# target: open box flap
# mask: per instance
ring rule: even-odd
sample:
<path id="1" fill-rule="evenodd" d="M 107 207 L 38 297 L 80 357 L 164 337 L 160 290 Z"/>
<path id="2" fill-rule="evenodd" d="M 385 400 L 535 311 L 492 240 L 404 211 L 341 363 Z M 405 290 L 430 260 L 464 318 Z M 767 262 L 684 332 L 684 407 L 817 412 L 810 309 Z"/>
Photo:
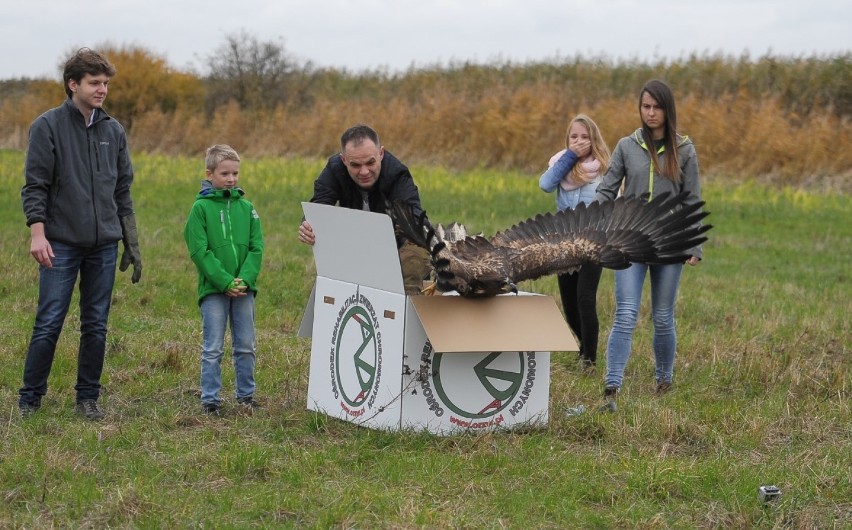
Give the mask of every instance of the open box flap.
<path id="1" fill-rule="evenodd" d="M 508 295 L 481 299 L 469 299 L 456 296 L 414 296 L 409 298 L 435 351 L 441 352 L 534 351 L 579 351 L 577 342 L 552 297 L 540 295 Z"/>
<path id="2" fill-rule="evenodd" d="M 392 221 L 388 215 L 325 205 L 303 202 L 302 205 L 306 220 L 310 223 L 316 235 L 316 242 L 313 246 L 317 275 L 400 294 L 405 293 Z"/>
<path id="3" fill-rule="evenodd" d="M 314 308 L 316 288 L 316 282 L 315 282 L 310 293 L 297 334 L 298 337 L 303 337 L 308 338 L 312 337 L 313 324 L 314 318 Z"/>

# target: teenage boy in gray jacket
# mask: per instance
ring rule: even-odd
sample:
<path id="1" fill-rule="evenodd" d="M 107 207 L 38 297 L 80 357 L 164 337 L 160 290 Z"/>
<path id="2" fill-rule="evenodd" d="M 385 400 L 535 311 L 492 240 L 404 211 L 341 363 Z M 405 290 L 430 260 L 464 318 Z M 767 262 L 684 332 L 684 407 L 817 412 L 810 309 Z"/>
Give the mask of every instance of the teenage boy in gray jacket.
<path id="1" fill-rule="evenodd" d="M 121 272 L 133 265 L 132 283 L 138 283 L 142 272 L 135 217 L 130 191 L 133 175 L 125 131 L 102 107 L 115 69 L 102 54 L 83 47 L 65 63 L 63 78 L 67 99 L 63 104 L 39 116 L 31 125 L 25 165 L 25 182 L 21 194 L 26 223 L 31 229 L 31 254 L 39 265 L 39 297 L 35 321 L 23 372 L 23 384 L 19 392 L 19 408 L 24 418 L 37 411 L 45 394 L 57 343 L 70 303 L 74 287 L 79 276 L 80 336 L 76 390 L 76 412 L 89 420 L 101 420 L 104 414 L 98 403 L 105 350 L 108 317 L 114 282 L 119 240 L 123 240 L 124 250 L 120 265 Z"/>

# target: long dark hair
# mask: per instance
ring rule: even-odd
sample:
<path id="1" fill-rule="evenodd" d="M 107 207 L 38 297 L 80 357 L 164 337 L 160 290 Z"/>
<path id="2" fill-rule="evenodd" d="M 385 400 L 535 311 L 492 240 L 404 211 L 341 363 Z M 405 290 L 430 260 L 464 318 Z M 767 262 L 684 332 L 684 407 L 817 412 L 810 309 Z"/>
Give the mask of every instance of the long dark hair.
<path id="1" fill-rule="evenodd" d="M 651 129 L 642 121 L 642 133 L 644 141 L 652 158 L 661 175 L 675 182 L 680 182 L 681 178 L 677 150 L 677 116 L 674 96 L 670 87 L 662 81 L 654 79 L 647 82 L 639 93 L 639 106 L 641 115 L 642 98 L 645 93 L 649 94 L 663 110 L 665 115 L 665 134 L 663 140 L 664 144 L 663 163 L 660 164 L 654 145 Z"/>

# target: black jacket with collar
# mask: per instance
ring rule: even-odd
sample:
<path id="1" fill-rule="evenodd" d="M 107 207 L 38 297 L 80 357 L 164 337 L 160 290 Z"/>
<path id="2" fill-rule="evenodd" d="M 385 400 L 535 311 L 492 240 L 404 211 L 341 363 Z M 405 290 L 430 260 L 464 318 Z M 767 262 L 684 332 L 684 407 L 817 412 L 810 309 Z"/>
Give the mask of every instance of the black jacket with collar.
<path id="1" fill-rule="evenodd" d="M 418 189 L 408 168 L 391 153 L 385 149 L 378 180 L 368 192 L 370 211 L 380 213 L 387 213 L 386 207 L 387 201 L 401 200 L 414 206 L 415 211 L 419 214 L 422 210 Z M 314 184 L 314 194 L 310 202 L 331 205 L 339 205 L 347 208 L 361 210 L 363 202 L 360 188 L 352 179 L 338 153 L 330 158 Z"/>

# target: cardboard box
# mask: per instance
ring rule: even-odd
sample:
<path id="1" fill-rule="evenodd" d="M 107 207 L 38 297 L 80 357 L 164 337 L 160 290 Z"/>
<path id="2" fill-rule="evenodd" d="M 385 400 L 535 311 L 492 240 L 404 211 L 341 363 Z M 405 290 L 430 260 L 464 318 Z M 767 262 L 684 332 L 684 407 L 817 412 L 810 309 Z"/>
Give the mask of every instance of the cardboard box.
<path id="1" fill-rule="evenodd" d="M 426 430 L 438 434 L 547 424 L 551 351 L 577 351 L 577 343 L 552 297 L 525 293 L 482 299 L 467 299 L 456 296 L 405 296 L 392 222 L 387 215 L 303 202 L 304 215 L 318 236 L 313 249 L 318 274 L 299 329 L 299 336 L 312 338 L 307 408 L 370 428 Z"/>

